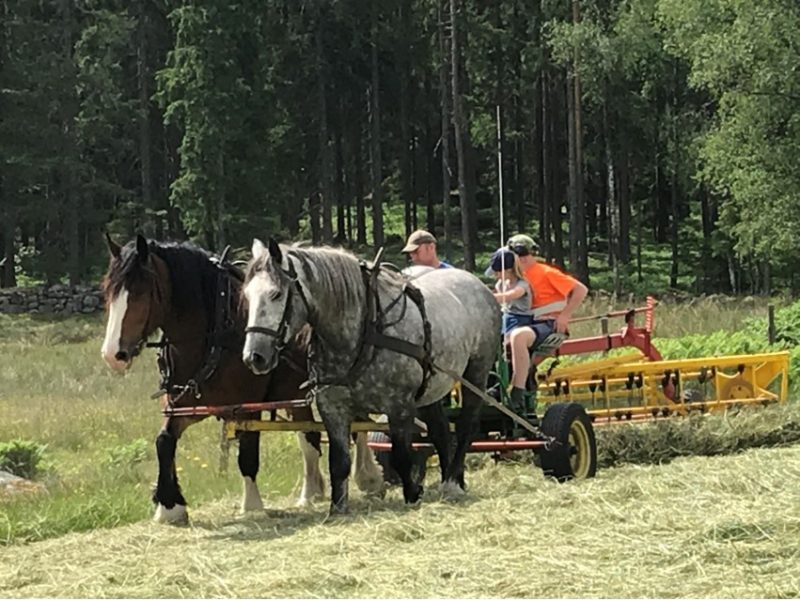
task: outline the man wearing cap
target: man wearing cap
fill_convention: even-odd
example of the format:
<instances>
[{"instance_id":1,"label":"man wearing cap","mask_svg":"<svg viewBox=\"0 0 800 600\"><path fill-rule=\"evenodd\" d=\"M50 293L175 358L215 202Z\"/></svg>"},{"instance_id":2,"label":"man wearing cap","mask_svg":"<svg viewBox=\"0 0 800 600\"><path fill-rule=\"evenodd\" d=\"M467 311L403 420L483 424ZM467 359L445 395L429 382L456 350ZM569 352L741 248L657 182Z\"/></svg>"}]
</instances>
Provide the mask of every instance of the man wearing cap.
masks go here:
<instances>
[{"instance_id":1,"label":"man wearing cap","mask_svg":"<svg viewBox=\"0 0 800 600\"><path fill-rule=\"evenodd\" d=\"M440 260L437 255L436 245L437 243L436 238L429 232L425 230L417 230L410 235L405 246L402 250L402 253L407 254L413 264L421 266L426 266L434 268L452 268L452 265Z\"/></svg>"},{"instance_id":2,"label":"man wearing cap","mask_svg":"<svg viewBox=\"0 0 800 600\"><path fill-rule=\"evenodd\" d=\"M537 260L539 247L530 236L519 234L509 238L507 246L517 256L520 270L533 291L533 300L532 305L534 321L530 326L516 328L511 332L510 341L514 358L511 397L512 404L524 403L525 384L530 367L530 352L553 332L567 333L569 320L588 293L587 287L577 279L553 266Z\"/></svg>"}]
</instances>

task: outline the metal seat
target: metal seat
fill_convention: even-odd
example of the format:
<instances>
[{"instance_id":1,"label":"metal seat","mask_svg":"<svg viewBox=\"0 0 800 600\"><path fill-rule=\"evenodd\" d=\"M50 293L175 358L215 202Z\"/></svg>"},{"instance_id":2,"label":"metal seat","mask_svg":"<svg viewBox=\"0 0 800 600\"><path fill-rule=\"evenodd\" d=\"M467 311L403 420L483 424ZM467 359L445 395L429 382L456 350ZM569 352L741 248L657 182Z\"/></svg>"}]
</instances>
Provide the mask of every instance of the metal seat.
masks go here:
<instances>
[{"instance_id":1,"label":"metal seat","mask_svg":"<svg viewBox=\"0 0 800 600\"><path fill-rule=\"evenodd\" d=\"M566 333L553 332L544 339L535 349L532 354L535 356L545 357L553 355L568 337Z\"/></svg>"}]
</instances>

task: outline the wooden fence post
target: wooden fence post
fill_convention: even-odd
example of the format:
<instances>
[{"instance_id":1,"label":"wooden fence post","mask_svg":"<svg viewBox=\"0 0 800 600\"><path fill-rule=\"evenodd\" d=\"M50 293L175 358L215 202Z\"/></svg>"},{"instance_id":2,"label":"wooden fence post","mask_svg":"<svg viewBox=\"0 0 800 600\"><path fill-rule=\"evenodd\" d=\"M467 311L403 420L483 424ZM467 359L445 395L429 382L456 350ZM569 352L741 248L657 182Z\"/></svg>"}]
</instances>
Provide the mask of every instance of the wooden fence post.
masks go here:
<instances>
[{"instance_id":1,"label":"wooden fence post","mask_svg":"<svg viewBox=\"0 0 800 600\"><path fill-rule=\"evenodd\" d=\"M771 303L768 307L768 338L770 345L775 344L776 338L775 315L775 307Z\"/></svg>"}]
</instances>

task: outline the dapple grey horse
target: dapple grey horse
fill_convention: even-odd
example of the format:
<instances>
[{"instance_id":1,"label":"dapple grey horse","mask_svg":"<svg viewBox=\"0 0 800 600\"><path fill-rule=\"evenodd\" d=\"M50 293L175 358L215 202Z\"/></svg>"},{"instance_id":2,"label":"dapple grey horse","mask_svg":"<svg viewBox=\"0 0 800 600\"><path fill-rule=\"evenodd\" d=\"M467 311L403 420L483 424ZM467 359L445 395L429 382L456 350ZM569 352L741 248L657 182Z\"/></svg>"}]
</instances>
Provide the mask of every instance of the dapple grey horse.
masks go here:
<instances>
[{"instance_id":1,"label":"dapple grey horse","mask_svg":"<svg viewBox=\"0 0 800 600\"><path fill-rule=\"evenodd\" d=\"M367 412L388 414L392 444L391 464L401 477L405 502L412 503L420 498L423 488L411 479L411 442L417 409L434 405L440 407L429 423L429 431L443 461L443 490L464 490L464 459L476 427L482 399L464 389L462 410L457 423L457 445L451 461L446 460L447 450L437 440L449 436L440 400L453 387L453 379L431 368L432 363L459 373L476 386L484 388L496 354L501 318L499 306L490 291L472 274L455 268L420 274L411 285L405 276L381 267L375 274L349 252L331 248L283 248L270 239L268 247L255 239L243 293L248 305L248 325L242 360L256 373L267 373L277 365L280 352L300 327L308 323L314 329L309 351L309 370L318 408L330 441L331 512L347 511L347 480L350 470L348 442L353 417Z\"/></svg>"}]
</instances>

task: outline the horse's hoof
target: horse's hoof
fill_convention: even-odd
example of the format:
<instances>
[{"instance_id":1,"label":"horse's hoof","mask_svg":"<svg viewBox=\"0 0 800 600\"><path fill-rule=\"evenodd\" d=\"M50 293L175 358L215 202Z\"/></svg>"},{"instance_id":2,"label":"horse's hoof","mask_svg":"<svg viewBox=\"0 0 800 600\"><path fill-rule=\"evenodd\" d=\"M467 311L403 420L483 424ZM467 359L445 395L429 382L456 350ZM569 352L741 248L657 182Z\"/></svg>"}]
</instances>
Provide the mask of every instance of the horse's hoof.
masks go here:
<instances>
[{"instance_id":1,"label":"horse's hoof","mask_svg":"<svg viewBox=\"0 0 800 600\"><path fill-rule=\"evenodd\" d=\"M335 503L332 502L330 506L329 513L330 517L344 515L348 514L349 510L347 502L343 502Z\"/></svg>"},{"instance_id":2,"label":"horse's hoof","mask_svg":"<svg viewBox=\"0 0 800 600\"><path fill-rule=\"evenodd\" d=\"M177 504L170 508L168 508L161 504L158 504L153 519L155 522L173 525L187 525L189 521L188 517L188 513L185 505Z\"/></svg>"},{"instance_id":3,"label":"horse's hoof","mask_svg":"<svg viewBox=\"0 0 800 600\"><path fill-rule=\"evenodd\" d=\"M382 498L385 494L385 490L384 481L382 475L376 475L368 477L357 478L356 483L359 489L369 496L378 496Z\"/></svg>"},{"instance_id":4,"label":"horse's hoof","mask_svg":"<svg viewBox=\"0 0 800 600\"><path fill-rule=\"evenodd\" d=\"M311 495L301 494L296 501L295 506L299 508L303 508L311 506L317 501L321 501L325 500L324 494L315 494Z\"/></svg>"},{"instance_id":5,"label":"horse's hoof","mask_svg":"<svg viewBox=\"0 0 800 600\"><path fill-rule=\"evenodd\" d=\"M264 509L263 502L255 482L251 478L247 477L244 480L244 493L241 506L241 512L243 513L255 511L260 511Z\"/></svg>"},{"instance_id":6,"label":"horse's hoof","mask_svg":"<svg viewBox=\"0 0 800 600\"><path fill-rule=\"evenodd\" d=\"M462 497L466 494L464 490L459 484L452 480L449 480L442 483L440 488L443 498L450 500L454 500Z\"/></svg>"},{"instance_id":7,"label":"horse's hoof","mask_svg":"<svg viewBox=\"0 0 800 600\"><path fill-rule=\"evenodd\" d=\"M425 489L420 485L414 489L410 490L407 494L404 490L404 499L406 504L416 504L420 502Z\"/></svg>"}]
</instances>

